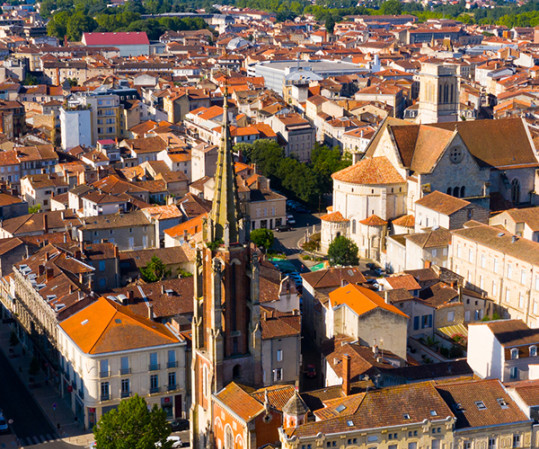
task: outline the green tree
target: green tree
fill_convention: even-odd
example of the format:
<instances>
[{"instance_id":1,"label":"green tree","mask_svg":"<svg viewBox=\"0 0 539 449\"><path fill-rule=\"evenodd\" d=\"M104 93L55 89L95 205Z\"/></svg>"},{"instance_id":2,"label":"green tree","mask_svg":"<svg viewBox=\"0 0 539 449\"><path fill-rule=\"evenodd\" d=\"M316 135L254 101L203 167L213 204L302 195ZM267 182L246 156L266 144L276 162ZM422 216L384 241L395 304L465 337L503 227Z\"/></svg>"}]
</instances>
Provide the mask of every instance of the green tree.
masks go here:
<instances>
[{"instance_id":1,"label":"green tree","mask_svg":"<svg viewBox=\"0 0 539 449\"><path fill-rule=\"evenodd\" d=\"M358 256L358 248L356 244L349 239L343 236L338 236L333 240L328 249L328 255L329 261L332 266L339 265L345 266L352 265L358 265L359 261Z\"/></svg>"},{"instance_id":2,"label":"green tree","mask_svg":"<svg viewBox=\"0 0 539 449\"><path fill-rule=\"evenodd\" d=\"M162 449L171 449L172 441L166 441L171 431L170 427L166 420L166 413L155 405L150 411L144 398L135 395L134 397L120 402L119 406L103 415L93 430L96 444L99 449L155 449L156 445Z\"/></svg>"},{"instance_id":3,"label":"green tree","mask_svg":"<svg viewBox=\"0 0 539 449\"><path fill-rule=\"evenodd\" d=\"M67 24L67 28L66 33L68 40L73 41L80 41L84 32L90 32L95 30L98 25L96 21L81 11L76 11L70 18Z\"/></svg>"},{"instance_id":4,"label":"green tree","mask_svg":"<svg viewBox=\"0 0 539 449\"><path fill-rule=\"evenodd\" d=\"M166 267L166 266L160 258L156 256L153 256L146 266L140 269L141 275L143 280L150 283L159 281L171 275L171 270Z\"/></svg>"},{"instance_id":5,"label":"green tree","mask_svg":"<svg viewBox=\"0 0 539 449\"><path fill-rule=\"evenodd\" d=\"M382 3L382 4L380 8L380 13L383 15L400 15L402 12L402 5L400 1L398 0L387 0Z\"/></svg>"},{"instance_id":6,"label":"green tree","mask_svg":"<svg viewBox=\"0 0 539 449\"><path fill-rule=\"evenodd\" d=\"M333 34L336 23L336 22L333 16L331 16L331 15L327 17L325 21L325 27L328 33L329 33Z\"/></svg>"},{"instance_id":7,"label":"green tree","mask_svg":"<svg viewBox=\"0 0 539 449\"><path fill-rule=\"evenodd\" d=\"M37 204L33 206L31 206L28 208L28 212L31 214L38 213L41 211L41 204Z\"/></svg>"},{"instance_id":8,"label":"green tree","mask_svg":"<svg viewBox=\"0 0 539 449\"><path fill-rule=\"evenodd\" d=\"M274 235L272 231L268 229L264 228L254 229L250 234L250 239L257 247L261 248L266 252L273 245L274 239Z\"/></svg>"}]
</instances>

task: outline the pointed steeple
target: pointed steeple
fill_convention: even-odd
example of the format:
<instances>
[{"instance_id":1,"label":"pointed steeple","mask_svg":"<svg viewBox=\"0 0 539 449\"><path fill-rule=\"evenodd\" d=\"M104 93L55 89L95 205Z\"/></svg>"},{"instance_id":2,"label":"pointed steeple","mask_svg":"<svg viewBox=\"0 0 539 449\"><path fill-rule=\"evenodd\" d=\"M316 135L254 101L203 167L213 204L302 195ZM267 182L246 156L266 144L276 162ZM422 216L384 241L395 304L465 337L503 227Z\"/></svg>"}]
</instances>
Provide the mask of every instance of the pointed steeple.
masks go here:
<instances>
[{"instance_id":1,"label":"pointed steeple","mask_svg":"<svg viewBox=\"0 0 539 449\"><path fill-rule=\"evenodd\" d=\"M240 242L243 238L241 226L241 214L232 153L232 145L229 126L228 113L228 90L226 85L224 95L223 118L221 136L221 140L217 163L215 179L215 187L212 207L209 224L210 228L209 236L212 241L222 241L227 247L232 243Z\"/></svg>"}]
</instances>

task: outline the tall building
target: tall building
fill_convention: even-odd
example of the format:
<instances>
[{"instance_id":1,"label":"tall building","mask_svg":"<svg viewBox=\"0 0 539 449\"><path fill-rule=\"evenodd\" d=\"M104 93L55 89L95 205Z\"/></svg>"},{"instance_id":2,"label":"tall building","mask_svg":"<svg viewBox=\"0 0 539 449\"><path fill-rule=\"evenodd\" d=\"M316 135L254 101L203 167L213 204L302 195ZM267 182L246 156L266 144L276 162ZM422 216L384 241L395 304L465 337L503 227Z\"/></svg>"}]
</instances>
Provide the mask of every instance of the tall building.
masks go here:
<instances>
[{"instance_id":1,"label":"tall building","mask_svg":"<svg viewBox=\"0 0 539 449\"><path fill-rule=\"evenodd\" d=\"M458 80L456 72L456 66L442 64L435 62L425 62L421 64L419 100L419 107L417 119L417 123L428 123L451 122L458 120L459 97L459 91Z\"/></svg>"},{"instance_id":2,"label":"tall building","mask_svg":"<svg viewBox=\"0 0 539 449\"><path fill-rule=\"evenodd\" d=\"M262 350L259 296L259 263L256 255L251 252L249 245L249 217L242 217L235 177L227 105L225 92L225 101L221 140L215 178L215 191L211 213L204 226L203 247L198 249L194 275L194 307L192 341L193 349L192 376L191 440L193 449L199 449L213 446L212 426L214 422L212 402L212 395L233 381L245 384L262 385Z\"/></svg>"}]
</instances>

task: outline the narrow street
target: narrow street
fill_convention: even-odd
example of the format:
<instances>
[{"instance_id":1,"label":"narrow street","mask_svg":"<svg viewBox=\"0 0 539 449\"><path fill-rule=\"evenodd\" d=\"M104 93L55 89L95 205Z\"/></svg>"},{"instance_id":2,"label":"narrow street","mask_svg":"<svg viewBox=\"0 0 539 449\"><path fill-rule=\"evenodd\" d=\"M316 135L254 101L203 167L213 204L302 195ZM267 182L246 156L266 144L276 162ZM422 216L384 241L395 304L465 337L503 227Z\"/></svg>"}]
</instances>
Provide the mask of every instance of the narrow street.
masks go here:
<instances>
[{"instance_id":1,"label":"narrow street","mask_svg":"<svg viewBox=\"0 0 539 449\"><path fill-rule=\"evenodd\" d=\"M16 373L9 362L4 353L0 350L0 408L2 409L7 420L14 420L11 427L19 440L21 445L26 446L37 444L57 438L56 430L51 425L49 421ZM51 403L51 413L53 413L53 408Z\"/></svg>"}]
</instances>

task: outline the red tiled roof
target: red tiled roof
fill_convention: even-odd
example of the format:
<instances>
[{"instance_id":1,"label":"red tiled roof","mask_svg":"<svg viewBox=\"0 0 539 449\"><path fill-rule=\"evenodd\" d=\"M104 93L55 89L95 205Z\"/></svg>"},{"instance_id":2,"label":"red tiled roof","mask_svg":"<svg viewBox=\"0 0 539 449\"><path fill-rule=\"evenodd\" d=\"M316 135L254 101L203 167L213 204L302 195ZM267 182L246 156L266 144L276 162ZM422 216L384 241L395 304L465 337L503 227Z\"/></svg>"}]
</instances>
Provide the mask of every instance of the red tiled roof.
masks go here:
<instances>
[{"instance_id":1,"label":"red tiled roof","mask_svg":"<svg viewBox=\"0 0 539 449\"><path fill-rule=\"evenodd\" d=\"M83 41L86 45L91 46L96 45L105 46L128 45L149 45L149 41L146 32L102 32L100 33L83 33Z\"/></svg>"}]
</instances>

